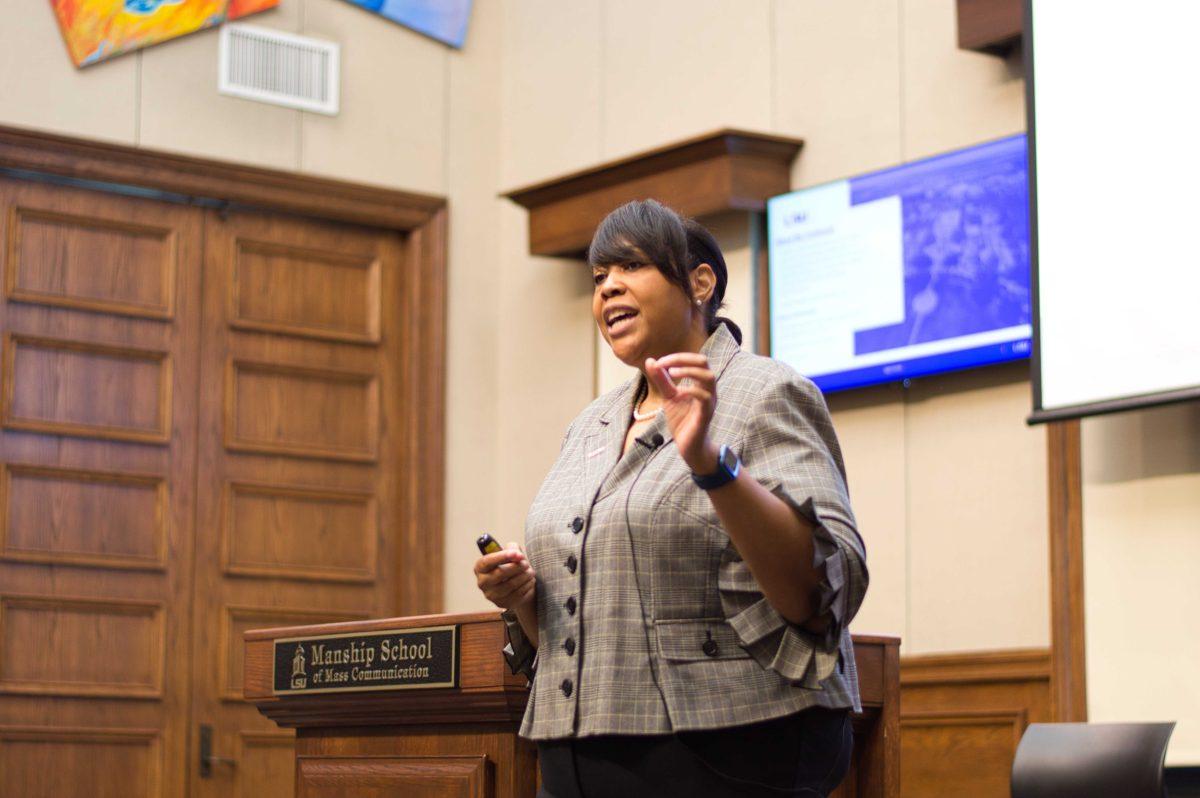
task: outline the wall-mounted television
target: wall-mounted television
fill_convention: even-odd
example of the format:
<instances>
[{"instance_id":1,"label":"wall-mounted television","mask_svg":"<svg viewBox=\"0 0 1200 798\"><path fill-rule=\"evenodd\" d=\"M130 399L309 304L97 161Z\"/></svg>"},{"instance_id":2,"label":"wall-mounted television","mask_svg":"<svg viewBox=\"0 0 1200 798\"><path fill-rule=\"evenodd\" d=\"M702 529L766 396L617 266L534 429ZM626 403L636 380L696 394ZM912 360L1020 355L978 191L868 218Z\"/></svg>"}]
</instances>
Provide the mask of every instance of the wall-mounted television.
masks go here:
<instances>
[{"instance_id":1,"label":"wall-mounted television","mask_svg":"<svg viewBox=\"0 0 1200 798\"><path fill-rule=\"evenodd\" d=\"M1022 134L779 196L768 200L768 234L771 355L795 367L826 393L1029 357L1031 348L1032 318L1026 137Z\"/></svg>"}]
</instances>

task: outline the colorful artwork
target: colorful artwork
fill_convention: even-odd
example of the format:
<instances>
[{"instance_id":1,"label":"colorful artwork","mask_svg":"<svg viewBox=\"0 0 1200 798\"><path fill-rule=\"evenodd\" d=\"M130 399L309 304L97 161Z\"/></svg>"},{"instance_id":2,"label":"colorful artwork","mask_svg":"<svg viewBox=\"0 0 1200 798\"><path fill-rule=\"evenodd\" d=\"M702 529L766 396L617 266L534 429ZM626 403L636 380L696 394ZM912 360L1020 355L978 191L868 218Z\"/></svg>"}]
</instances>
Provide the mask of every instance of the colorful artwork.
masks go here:
<instances>
[{"instance_id":1,"label":"colorful artwork","mask_svg":"<svg viewBox=\"0 0 1200 798\"><path fill-rule=\"evenodd\" d=\"M464 43L471 6L471 0L347 0L352 3L419 32L460 49Z\"/></svg>"},{"instance_id":2,"label":"colorful artwork","mask_svg":"<svg viewBox=\"0 0 1200 798\"><path fill-rule=\"evenodd\" d=\"M231 21L275 7L279 4L280 0L229 0L227 11L227 19Z\"/></svg>"},{"instance_id":3,"label":"colorful artwork","mask_svg":"<svg viewBox=\"0 0 1200 798\"><path fill-rule=\"evenodd\" d=\"M77 67L87 65L193 32L218 25L224 21L276 6L280 0L51 0L71 58Z\"/></svg>"}]
</instances>

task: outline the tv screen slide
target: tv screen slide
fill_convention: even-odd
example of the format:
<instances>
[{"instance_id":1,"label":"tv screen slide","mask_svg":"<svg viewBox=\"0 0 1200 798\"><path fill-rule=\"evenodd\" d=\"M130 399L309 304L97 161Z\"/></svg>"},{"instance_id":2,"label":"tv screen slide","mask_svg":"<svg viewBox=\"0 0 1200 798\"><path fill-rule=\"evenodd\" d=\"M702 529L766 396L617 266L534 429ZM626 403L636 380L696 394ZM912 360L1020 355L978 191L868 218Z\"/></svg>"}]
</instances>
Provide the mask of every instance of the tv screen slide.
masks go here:
<instances>
[{"instance_id":1,"label":"tv screen slide","mask_svg":"<svg viewBox=\"0 0 1200 798\"><path fill-rule=\"evenodd\" d=\"M1196 100L1200 55L1194 36L1200 27L1200 3L1153 0L1132 4L1078 0L1032 1L1025 50L1034 214L1035 342L1032 420L1046 421L1200 398L1200 258L1196 188L1200 181L1200 104ZM1120 41L1121 55L1114 58L1113 43Z\"/></svg>"},{"instance_id":2,"label":"tv screen slide","mask_svg":"<svg viewBox=\"0 0 1200 798\"><path fill-rule=\"evenodd\" d=\"M1026 140L1022 134L860 176L789 193L768 200L769 291L771 352L829 392L1028 357L1032 345Z\"/></svg>"}]
</instances>

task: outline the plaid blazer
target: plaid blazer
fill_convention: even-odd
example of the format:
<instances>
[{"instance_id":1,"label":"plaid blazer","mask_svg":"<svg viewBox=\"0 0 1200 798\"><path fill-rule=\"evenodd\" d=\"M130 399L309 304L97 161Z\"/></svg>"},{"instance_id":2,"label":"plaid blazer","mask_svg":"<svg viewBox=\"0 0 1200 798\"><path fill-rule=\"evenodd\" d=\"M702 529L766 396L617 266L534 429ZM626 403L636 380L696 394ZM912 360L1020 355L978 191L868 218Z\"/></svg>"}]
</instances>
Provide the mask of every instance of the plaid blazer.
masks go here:
<instances>
[{"instance_id":1,"label":"plaid blazer","mask_svg":"<svg viewBox=\"0 0 1200 798\"><path fill-rule=\"evenodd\" d=\"M814 525L815 564L825 566L819 609L833 620L826 634L813 634L787 621L770 605L724 529L706 493L694 485L661 415L624 456L621 452L640 376L592 402L569 426L557 459L532 504L526 521L526 551L536 571L540 648L534 651L512 613L503 613L510 637L504 653L512 669L532 678L532 690L520 734L533 740L602 734L652 734L728 727L770 719L815 706L860 708L855 663L848 626L862 602L868 581L864 548L851 511L841 453L823 397L812 383L781 362L742 351L722 324L701 349L717 377L717 401L709 437L737 450L746 471Z\"/></svg>"}]
</instances>

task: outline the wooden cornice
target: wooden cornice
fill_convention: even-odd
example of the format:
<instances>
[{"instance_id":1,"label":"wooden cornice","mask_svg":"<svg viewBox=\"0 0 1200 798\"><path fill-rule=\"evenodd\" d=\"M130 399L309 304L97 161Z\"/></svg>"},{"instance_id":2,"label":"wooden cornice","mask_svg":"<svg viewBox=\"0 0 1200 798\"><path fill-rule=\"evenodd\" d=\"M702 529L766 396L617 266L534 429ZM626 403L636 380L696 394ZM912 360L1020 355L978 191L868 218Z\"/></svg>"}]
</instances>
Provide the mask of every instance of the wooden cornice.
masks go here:
<instances>
[{"instance_id":1,"label":"wooden cornice","mask_svg":"<svg viewBox=\"0 0 1200 798\"><path fill-rule=\"evenodd\" d=\"M175 195L188 200L214 200L232 207L254 207L405 231L423 227L447 205L444 198L313 176L216 161L0 126L0 168L119 186L131 186Z\"/></svg>"},{"instance_id":2,"label":"wooden cornice","mask_svg":"<svg viewBox=\"0 0 1200 798\"><path fill-rule=\"evenodd\" d=\"M652 197L688 216L703 216L729 210L762 211L769 197L790 191L791 165L803 145L801 139L730 129L726 129L664 146L503 193L506 197L529 210L529 241L531 254L551 256L577 256L585 252L597 225L610 211L627 201Z\"/></svg>"},{"instance_id":3,"label":"wooden cornice","mask_svg":"<svg viewBox=\"0 0 1200 798\"><path fill-rule=\"evenodd\" d=\"M1023 0L957 0L958 48L1005 56L1021 40L1023 28Z\"/></svg>"}]
</instances>

